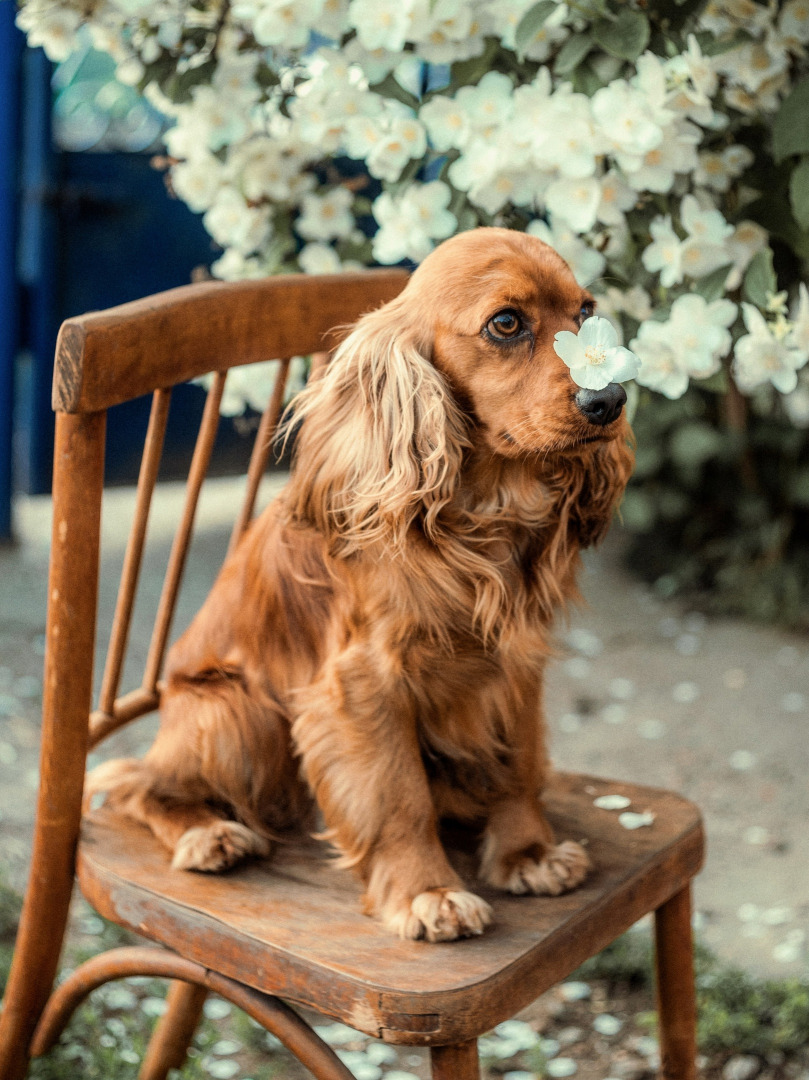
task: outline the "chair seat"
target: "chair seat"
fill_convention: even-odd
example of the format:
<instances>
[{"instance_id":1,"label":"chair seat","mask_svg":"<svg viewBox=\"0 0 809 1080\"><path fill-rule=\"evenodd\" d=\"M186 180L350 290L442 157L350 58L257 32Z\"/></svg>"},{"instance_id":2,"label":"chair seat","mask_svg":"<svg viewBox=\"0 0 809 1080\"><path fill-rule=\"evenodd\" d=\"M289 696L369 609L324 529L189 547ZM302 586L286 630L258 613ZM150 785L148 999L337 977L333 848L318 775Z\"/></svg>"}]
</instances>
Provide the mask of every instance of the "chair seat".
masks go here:
<instances>
[{"instance_id":1,"label":"chair seat","mask_svg":"<svg viewBox=\"0 0 809 1080\"><path fill-rule=\"evenodd\" d=\"M336 869L322 844L280 845L269 860L246 865L220 876L171 869L167 850L144 828L101 808L84 819L77 865L81 890L101 914L206 966L217 956L216 970L260 990L315 1009L372 1036L394 1043L434 1045L469 1041L515 1013L683 887L703 864L703 835L699 812L692 803L667 791L582 775L559 774L554 777L543 798L558 839L586 840L594 868L583 886L561 897L515 897L474 884L471 860L461 852L453 856L471 887L493 905L496 924L480 938L437 944L395 940L379 922L360 913L360 886L352 873ZM594 807L594 798L606 794L626 795L635 811L651 811L654 823L629 832L615 812Z\"/></svg>"}]
</instances>

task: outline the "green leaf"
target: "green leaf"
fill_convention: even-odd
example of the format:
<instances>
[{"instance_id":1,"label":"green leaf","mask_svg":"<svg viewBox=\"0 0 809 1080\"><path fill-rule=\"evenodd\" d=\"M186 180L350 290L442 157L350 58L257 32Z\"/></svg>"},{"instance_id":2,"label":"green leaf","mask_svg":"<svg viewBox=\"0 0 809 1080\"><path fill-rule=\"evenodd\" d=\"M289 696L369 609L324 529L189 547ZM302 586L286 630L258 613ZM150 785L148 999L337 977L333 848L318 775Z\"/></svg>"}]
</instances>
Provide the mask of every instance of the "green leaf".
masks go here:
<instances>
[{"instance_id":1,"label":"green leaf","mask_svg":"<svg viewBox=\"0 0 809 1080\"><path fill-rule=\"evenodd\" d=\"M650 31L649 21L643 13L627 8L623 8L614 22L604 19L596 21L591 28L594 39L604 50L614 56L627 60L634 61L644 50L649 41Z\"/></svg>"},{"instance_id":2,"label":"green leaf","mask_svg":"<svg viewBox=\"0 0 809 1080\"><path fill-rule=\"evenodd\" d=\"M567 75L574 71L594 46L592 38L587 34L574 34L566 40L557 55L554 65L554 70L557 75Z\"/></svg>"},{"instance_id":3,"label":"green leaf","mask_svg":"<svg viewBox=\"0 0 809 1080\"><path fill-rule=\"evenodd\" d=\"M726 280L730 269L730 264L721 267L697 281L693 289L709 303L723 296L725 291L724 286Z\"/></svg>"},{"instance_id":4,"label":"green leaf","mask_svg":"<svg viewBox=\"0 0 809 1080\"><path fill-rule=\"evenodd\" d=\"M483 75L494 67L494 58L500 47L499 39L487 38L484 52L479 56L452 64L450 71L451 75L449 85L441 90L441 94L452 94L460 87L478 82Z\"/></svg>"},{"instance_id":5,"label":"green leaf","mask_svg":"<svg viewBox=\"0 0 809 1080\"><path fill-rule=\"evenodd\" d=\"M789 186L790 201L795 218L803 229L809 228L809 158L804 157L791 174Z\"/></svg>"},{"instance_id":6,"label":"green leaf","mask_svg":"<svg viewBox=\"0 0 809 1080\"><path fill-rule=\"evenodd\" d=\"M391 72L381 81L370 87L371 90L385 97L397 100L411 108L417 110L419 106L419 102L417 98L403 87L402 87Z\"/></svg>"},{"instance_id":7,"label":"green leaf","mask_svg":"<svg viewBox=\"0 0 809 1080\"><path fill-rule=\"evenodd\" d=\"M733 33L717 38L713 32L703 31L696 33L696 37L703 56L717 56L732 50L752 40L751 35L743 30L737 30Z\"/></svg>"},{"instance_id":8,"label":"green leaf","mask_svg":"<svg viewBox=\"0 0 809 1080\"><path fill-rule=\"evenodd\" d=\"M515 35L515 49L521 60L537 33L551 14L556 10L558 6L555 0L540 0L524 14L516 28Z\"/></svg>"},{"instance_id":9,"label":"green leaf","mask_svg":"<svg viewBox=\"0 0 809 1080\"><path fill-rule=\"evenodd\" d=\"M575 91L591 97L604 85L603 81L595 72L591 70L588 64L583 64L571 75L571 82Z\"/></svg>"},{"instance_id":10,"label":"green leaf","mask_svg":"<svg viewBox=\"0 0 809 1080\"><path fill-rule=\"evenodd\" d=\"M793 154L801 154L809 152L809 76L796 84L787 98L783 101L773 124L773 151L775 159L778 162Z\"/></svg>"},{"instance_id":11,"label":"green leaf","mask_svg":"<svg viewBox=\"0 0 809 1080\"><path fill-rule=\"evenodd\" d=\"M467 231L478 227L481 223L479 216L472 207L467 206L457 214L458 226L458 231Z\"/></svg>"},{"instance_id":12,"label":"green leaf","mask_svg":"<svg viewBox=\"0 0 809 1080\"><path fill-rule=\"evenodd\" d=\"M193 87L204 84L209 84L217 63L215 59L209 59L196 67L174 74L168 78L161 88L166 95L176 104L185 104L191 100Z\"/></svg>"},{"instance_id":13,"label":"green leaf","mask_svg":"<svg viewBox=\"0 0 809 1080\"><path fill-rule=\"evenodd\" d=\"M777 283L772 260L772 250L768 248L755 255L748 268L743 281L742 292L745 299L761 308L766 308L768 294L774 294L777 290Z\"/></svg>"}]
</instances>

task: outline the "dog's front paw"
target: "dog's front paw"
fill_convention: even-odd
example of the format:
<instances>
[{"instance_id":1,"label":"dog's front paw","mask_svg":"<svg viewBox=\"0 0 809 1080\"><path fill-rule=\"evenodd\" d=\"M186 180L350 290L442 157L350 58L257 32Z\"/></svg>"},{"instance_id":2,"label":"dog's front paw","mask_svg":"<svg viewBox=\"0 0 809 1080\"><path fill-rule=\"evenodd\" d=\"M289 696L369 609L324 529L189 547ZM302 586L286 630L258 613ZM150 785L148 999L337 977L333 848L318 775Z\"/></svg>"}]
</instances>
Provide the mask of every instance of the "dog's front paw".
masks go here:
<instances>
[{"instance_id":1,"label":"dog's front paw","mask_svg":"<svg viewBox=\"0 0 809 1080\"><path fill-rule=\"evenodd\" d=\"M573 889L583 882L591 866L590 861L583 847L574 841L566 841L546 850L542 858L538 860L527 855L510 859L510 869L498 884L507 891L517 894L551 895L555 896Z\"/></svg>"},{"instance_id":2,"label":"dog's front paw","mask_svg":"<svg viewBox=\"0 0 809 1080\"><path fill-rule=\"evenodd\" d=\"M238 822L222 820L207 826L200 826L189 829L181 836L175 848L172 863L174 869L220 872L251 856L263 857L270 853L270 844L266 839Z\"/></svg>"},{"instance_id":3,"label":"dog's front paw","mask_svg":"<svg viewBox=\"0 0 809 1080\"><path fill-rule=\"evenodd\" d=\"M493 920L493 913L489 904L475 894L463 890L448 888L434 888L418 894L409 905L384 920L400 937L408 939L425 939L431 942L451 941L459 938L480 935Z\"/></svg>"}]
</instances>

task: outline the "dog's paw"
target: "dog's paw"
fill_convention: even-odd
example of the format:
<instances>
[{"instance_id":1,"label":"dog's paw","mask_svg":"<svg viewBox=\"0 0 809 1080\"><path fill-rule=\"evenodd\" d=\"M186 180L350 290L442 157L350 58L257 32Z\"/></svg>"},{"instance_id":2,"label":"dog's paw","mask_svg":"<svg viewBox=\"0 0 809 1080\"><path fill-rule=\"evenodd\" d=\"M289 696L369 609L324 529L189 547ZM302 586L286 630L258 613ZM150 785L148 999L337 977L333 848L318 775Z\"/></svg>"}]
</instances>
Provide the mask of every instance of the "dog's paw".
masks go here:
<instances>
[{"instance_id":1,"label":"dog's paw","mask_svg":"<svg viewBox=\"0 0 809 1080\"><path fill-rule=\"evenodd\" d=\"M499 885L507 891L519 895L530 894L555 896L573 889L583 882L591 866L590 861L583 847L574 841L566 841L548 849L540 860L525 856L513 860L509 871Z\"/></svg>"},{"instance_id":2,"label":"dog's paw","mask_svg":"<svg viewBox=\"0 0 809 1080\"><path fill-rule=\"evenodd\" d=\"M266 839L240 823L232 821L217 821L210 825L190 828L182 835L175 848L172 863L174 869L220 872L251 856L263 857L270 853L270 844Z\"/></svg>"},{"instance_id":3,"label":"dog's paw","mask_svg":"<svg viewBox=\"0 0 809 1080\"><path fill-rule=\"evenodd\" d=\"M431 942L451 941L460 938L480 935L493 919L493 913L489 904L475 894L463 890L447 888L435 888L418 894L408 906L385 920L400 937L408 939L425 939Z\"/></svg>"}]
</instances>

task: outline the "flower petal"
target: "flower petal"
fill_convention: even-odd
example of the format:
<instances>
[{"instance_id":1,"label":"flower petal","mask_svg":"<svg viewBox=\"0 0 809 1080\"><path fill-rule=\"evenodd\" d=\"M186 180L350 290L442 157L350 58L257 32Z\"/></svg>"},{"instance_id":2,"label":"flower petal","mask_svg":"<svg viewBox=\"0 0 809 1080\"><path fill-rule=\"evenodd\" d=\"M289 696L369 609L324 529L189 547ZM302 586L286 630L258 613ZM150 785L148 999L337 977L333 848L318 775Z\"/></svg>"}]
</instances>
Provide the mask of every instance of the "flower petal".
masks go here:
<instances>
[{"instance_id":1,"label":"flower petal","mask_svg":"<svg viewBox=\"0 0 809 1080\"><path fill-rule=\"evenodd\" d=\"M618 337L617 332L611 322L606 318L595 316L591 316L582 323L579 332L579 337L586 346L595 345L608 349L618 345Z\"/></svg>"},{"instance_id":2,"label":"flower petal","mask_svg":"<svg viewBox=\"0 0 809 1080\"><path fill-rule=\"evenodd\" d=\"M622 346L618 346L608 350L605 367L611 372L611 381L622 382L635 378L640 370L640 358L630 350Z\"/></svg>"},{"instance_id":3,"label":"flower petal","mask_svg":"<svg viewBox=\"0 0 809 1080\"><path fill-rule=\"evenodd\" d=\"M560 331L555 335L554 342L554 350L563 360L569 367L575 364L581 364L584 359L584 345L579 340L577 335L569 331Z\"/></svg>"},{"instance_id":4,"label":"flower petal","mask_svg":"<svg viewBox=\"0 0 809 1080\"><path fill-rule=\"evenodd\" d=\"M774 387L782 393L786 394L792 392L797 387L797 373L793 370L785 370L777 372L771 376L771 381Z\"/></svg>"},{"instance_id":5,"label":"flower petal","mask_svg":"<svg viewBox=\"0 0 809 1080\"><path fill-rule=\"evenodd\" d=\"M595 366L586 364L572 367L570 373L573 380L577 385L585 389L596 390L604 389L613 380L603 366Z\"/></svg>"}]
</instances>

